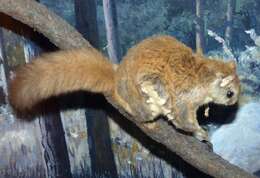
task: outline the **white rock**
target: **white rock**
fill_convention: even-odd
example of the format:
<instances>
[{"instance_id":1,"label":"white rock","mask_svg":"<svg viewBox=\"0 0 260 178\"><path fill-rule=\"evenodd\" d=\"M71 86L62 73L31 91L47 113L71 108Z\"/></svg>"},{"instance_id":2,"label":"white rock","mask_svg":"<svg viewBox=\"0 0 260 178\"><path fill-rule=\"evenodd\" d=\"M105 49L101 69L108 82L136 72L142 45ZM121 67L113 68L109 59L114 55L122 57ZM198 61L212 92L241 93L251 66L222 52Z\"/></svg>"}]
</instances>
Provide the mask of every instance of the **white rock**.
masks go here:
<instances>
[{"instance_id":1,"label":"white rock","mask_svg":"<svg viewBox=\"0 0 260 178\"><path fill-rule=\"evenodd\" d=\"M251 173L253 173L260 170L260 103L250 103L245 105L239 110L235 120L231 123L222 126L212 134L211 139L213 146L214 151L225 159L234 164L242 168Z\"/></svg>"}]
</instances>

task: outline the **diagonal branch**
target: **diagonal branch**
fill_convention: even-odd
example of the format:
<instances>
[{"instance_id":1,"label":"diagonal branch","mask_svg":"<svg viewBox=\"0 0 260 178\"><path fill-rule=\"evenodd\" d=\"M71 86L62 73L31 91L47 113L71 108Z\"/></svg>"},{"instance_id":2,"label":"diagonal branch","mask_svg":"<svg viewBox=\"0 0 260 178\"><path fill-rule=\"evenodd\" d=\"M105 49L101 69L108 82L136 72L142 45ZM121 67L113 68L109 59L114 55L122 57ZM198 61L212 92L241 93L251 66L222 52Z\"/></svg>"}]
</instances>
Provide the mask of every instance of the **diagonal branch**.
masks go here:
<instances>
[{"instance_id":1,"label":"diagonal branch","mask_svg":"<svg viewBox=\"0 0 260 178\"><path fill-rule=\"evenodd\" d=\"M58 47L62 49L67 49L77 47L84 46L92 48L88 41L85 40L79 32L78 32L64 20L56 15L50 11L43 5L31 0L1 0L0 3L1 4L0 11L6 14L23 23L28 25L37 31L41 33L46 37L54 44Z\"/></svg>"},{"instance_id":2,"label":"diagonal branch","mask_svg":"<svg viewBox=\"0 0 260 178\"><path fill-rule=\"evenodd\" d=\"M208 150L206 146L192 137L184 135L176 131L164 121L160 120L158 122L159 127L154 130L150 130L142 124L138 123L138 119L127 114L124 109L117 105L113 99L107 96L107 100L123 115L129 120L136 124L142 131L157 142L162 144L167 148L201 171L214 177L223 178L235 178L233 177L253 178L254 176L231 164L219 156ZM33 28L47 37L53 43L58 47L62 49L67 49L76 47L85 46L89 48L93 48L74 28L69 25L62 19L51 12L44 6L32 0L0 0L0 11Z\"/></svg>"}]
</instances>

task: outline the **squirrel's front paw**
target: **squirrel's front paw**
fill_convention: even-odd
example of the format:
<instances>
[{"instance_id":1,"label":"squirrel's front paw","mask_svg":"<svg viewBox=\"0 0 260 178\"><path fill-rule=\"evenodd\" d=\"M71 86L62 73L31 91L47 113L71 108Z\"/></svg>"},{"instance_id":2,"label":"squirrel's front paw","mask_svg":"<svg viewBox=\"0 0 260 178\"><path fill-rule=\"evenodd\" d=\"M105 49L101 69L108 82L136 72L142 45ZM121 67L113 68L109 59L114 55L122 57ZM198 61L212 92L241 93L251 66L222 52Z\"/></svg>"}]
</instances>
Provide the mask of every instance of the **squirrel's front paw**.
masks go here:
<instances>
[{"instance_id":1,"label":"squirrel's front paw","mask_svg":"<svg viewBox=\"0 0 260 178\"><path fill-rule=\"evenodd\" d=\"M202 143L204 141L205 143L205 141L208 142L209 142L209 138L207 132L201 128L201 129L198 130L193 133L194 137L201 141Z\"/></svg>"},{"instance_id":2,"label":"squirrel's front paw","mask_svg":"<svg viewBox=\"0 0 260 178\"><path fill-rule=\"evenodd\" d=\"M213 151L213 146L209 139L208 135L206 131L202 129L201 129L197 131L193 134L195 137L196 138L200 141L206 144L207 148L209 151Z\"/></svg>"}]
</instances>

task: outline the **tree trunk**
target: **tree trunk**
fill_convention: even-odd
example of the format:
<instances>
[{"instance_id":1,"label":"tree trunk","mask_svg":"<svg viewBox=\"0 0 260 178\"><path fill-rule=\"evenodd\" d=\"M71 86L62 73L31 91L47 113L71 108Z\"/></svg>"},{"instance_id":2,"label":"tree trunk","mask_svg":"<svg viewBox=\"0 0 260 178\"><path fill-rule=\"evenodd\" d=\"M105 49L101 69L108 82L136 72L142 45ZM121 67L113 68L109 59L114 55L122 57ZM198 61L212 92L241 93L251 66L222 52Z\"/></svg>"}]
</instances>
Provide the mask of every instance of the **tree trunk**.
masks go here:
<instances>
[{"instance_id":1,"label":"tree trunk","mask_svg":"<svg viewBox=\"0 0 260 178\"><path fill-rule=\"evenodd\" d=\"M232 39L233 23L233 15L236 4L236 0L228 0L227 5L226 20L226 24L225 37L226 42L230 45L232 43Z\"/></svg>"},{"instance_id":2,"label":"tree trunk","mask_svg":"<svg viewBox=\"0 0 260 178\"><path fill-rule=\"evenodd\" d=\"M21 121L18 116L16 120L11 112L6 117L5 123L1 123L0 130L1 139L0 148L0 155L8 155L2 158L2 171L0 171L0 177L13 177L18 174L22 177L55 177L71 177L68 157L62 126L60 123L60 119L53 114L48 115L48 118L43 116L41 120L37 118L30 122ZM1 16L5 21L4 26L12 31L2 30L2 28L0 38L2 55L6 78L10 79L13 67L17 65L31 60L36 55L35 51L39 49L36 45L27 40L21 36L26 36L31 39L33 39L35 34L33 30L7 16ZM46 129L48 123L53 129ZM11 31L19 32L19 35L12 32ZM9 144L5 143L4 140L8 140ZM7 79L4 84L7 85L8 81ZM5 164L9 164L6 169ZM45 129L41 130L43 126Z\"/></svg>"},{"instance_id":3,"label":"tree trunk","mask_svg":"<svg viewBox=\"0 0 260 178\"><path fill-rule=\"evenodd\" d=\"M196 0L196 22L195 26L196 30L196 51L199 53L203 53L204 51L204 43L205 45L204 38L204 18L203 20L204 16L203 14L204 8L204 1L202 0Z\"/></svg>"},{"instance_id":4,"label":"tree trunk","mask_svg":"<svg viewBox=\"0 0 260 178\"><path fill-rule=\"evenodd\" d=\"M8 76L6 67L9 65L5 64L6 63L4 59L6 57L4 48L3 44L4 46L3 34L2 27L0 30L0 105L8 103L7 102L7 74Z\"/></svg>"},{"instance_id":5,"label":"tree trunk","mask_svg":"<svg viewBox=\"0 0 260 178\"><path fill-rule=\"evenodd\" d=\"M100 110L91 108L87 108L86 112L87 126L88 130L89 150L90 154L92 175L95 177L112 177L116 178L117 176L116 163L115 165L114 157L111 144L110 135L109 125L107 116L103 110ZM79 31L85 38L89 40L90 44L97 48L99 47L99 40L97 23L96 4L96 0L75 0L76 26ZM102 104L103 100L98 100L94 103ZM98 98L92 98L95 100Z\"/></svg>"},{"instance_id":6,"label":"tree trunk","mask_svg":"<svg viewBox=\"0 0 260 178\"><path fill-rule=\"evenodd\" d=\"M119 63L119 60L120 62L122 56L121 51L119 40L118 31L117 16L116 9L116 5L114 0L103 0L103 5L105 21L106 30L107 44L107 48L110 60L111 60L115 63Z\"/></svg>"},{"instance_id":7,"label":"tree trunk","mask_svg":"<svg viewBox=\"0 0 260 178\"><path fill-rule=\"evenodd\" d=\"M47 177L52 178L70 178L72 177L71 172L70 165L65 138L64 129L63 131L62 122L59 113L58 106L56 109L56 113L54 114L44 114L39 120L42 138L42 145L44 153L44 158L46 163L47 173Z\"/></svg>"},{"instance_id":8,"label":"tree trunk","mask_svg":"<svg viewBox=\"0 0 260 178\"><path fill-rule=\"evenodd\" d=\"M92 175L93 177L97 178L101 177L116 178L118 177L113 153L111 145L110 134L109 124L108 122L107 115L103 110L95 109L90 109L88 108L86 112L88 130L88 134L89 138L88 137L90 149L89 147L91 161Z\"/></svg>"},{"instance_id":9,"label":"tree trunk","mask_svg":"<svg viewBox=\"0 0 260 178\"><path fill-rule=\"evenodd\" d=\"M76 25L76 29L82 34L85 39L89 39L88 40L92 46L93 45L95 48L99 48L99 40L98 31L97 18L96 5L96 1L94 0L75 0L75 9Z\"/></svg>"}]
</instances>

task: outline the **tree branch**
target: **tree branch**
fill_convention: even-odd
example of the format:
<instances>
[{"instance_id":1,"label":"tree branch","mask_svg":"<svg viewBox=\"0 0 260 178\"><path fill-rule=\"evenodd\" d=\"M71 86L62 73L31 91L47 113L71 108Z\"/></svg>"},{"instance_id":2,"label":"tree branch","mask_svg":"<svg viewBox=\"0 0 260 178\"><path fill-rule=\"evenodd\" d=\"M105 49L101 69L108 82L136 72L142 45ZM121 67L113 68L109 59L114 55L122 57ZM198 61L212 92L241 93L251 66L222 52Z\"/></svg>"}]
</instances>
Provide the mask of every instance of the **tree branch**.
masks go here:
<instances>
[{"instance_id":1,"label":"tree branch","mask_svg":"<svg viewBox=\"0 0 260 178\"><path fill-rule=\"evenodd\" d=\"M78 32L64 20L50 11L43 5L36 2L32 0L1 0L0 3L1 4L0 11L27 25L28 25L37 31L41 33L46 37L54 44L58 47L62 49L76 48L77 47L84 46L92 48L88 41L85 40L79 32Z\"/></svg>"},{"instance_id":2,"label":"tree branch","mask_svg":"<svg viewBox=\"0 0 260 178\"><path fill-rule=\"evenodd\" d=\"M253 178L254 176L231 164L219 156L208 150L206 145L198 141L195 138L179 133L164 121L160 120L157 121L159 126L155 129L151 130L138 122L138 118L129 115L119 106L116 103L113 99L107 96L107 100L123 115L129 120L133 122L146 134L157 142L162 144L167 148L178 155L186 161L203 172L214 177L223 178L235 178L233 177ZM58 47L62 49L66 49L85 46L89 48L93 48L74 28L69 25L62 19L51 12L44 6L32 0L0 0L0 11L28 25L44 35L53 43Z\"/></svg>"}]
</instances>

